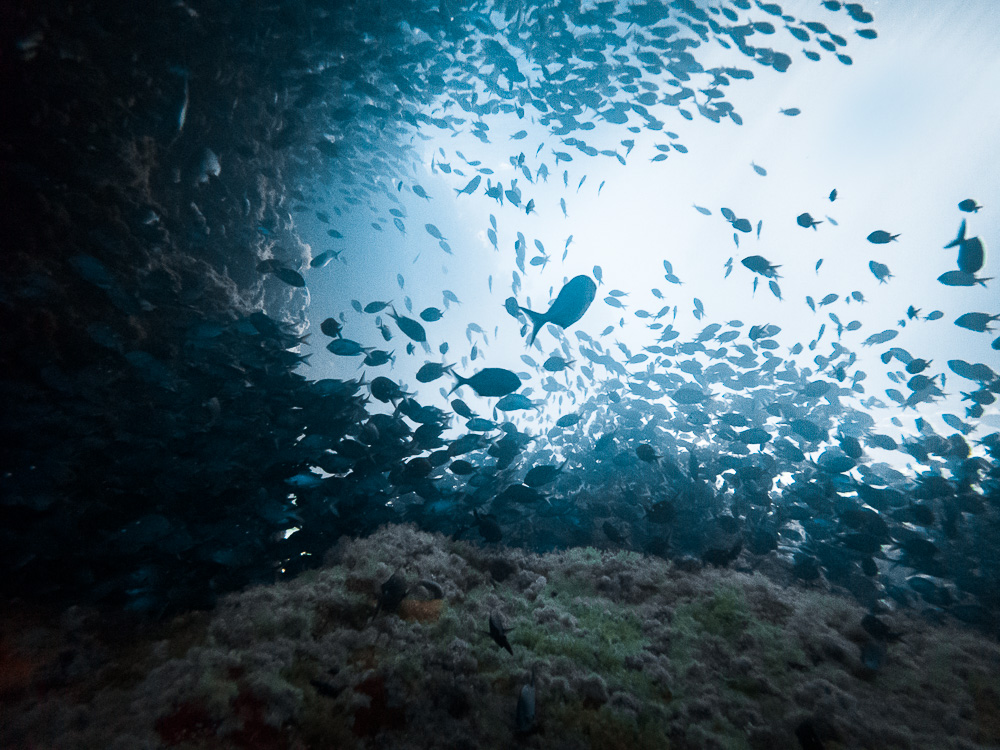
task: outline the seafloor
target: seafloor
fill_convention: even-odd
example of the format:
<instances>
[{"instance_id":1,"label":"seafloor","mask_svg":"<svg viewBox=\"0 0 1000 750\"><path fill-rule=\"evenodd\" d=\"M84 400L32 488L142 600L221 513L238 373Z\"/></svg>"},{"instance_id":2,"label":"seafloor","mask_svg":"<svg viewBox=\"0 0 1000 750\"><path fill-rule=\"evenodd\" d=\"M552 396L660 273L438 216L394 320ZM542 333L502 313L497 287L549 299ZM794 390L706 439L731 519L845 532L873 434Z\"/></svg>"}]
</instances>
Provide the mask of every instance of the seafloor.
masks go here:
<instances>
[{"instance_id":1,"label":"seafloor","mask_svg":"<svg viewBox=\"0 0 1000 750\"><path fill-rule=\"evenodd\" d=\"M883 615L893 633L877 644L860 624L865 612L854 601L815 590L782 587L758 574L711 569L685 570L656 558L583 549L538 556L511 549L486 549L393 525L366 539L340 542L323 567L278 585L258 587L228 597L213 611L187 614L154 628L76 607L57 616L6 604L0 645L0 748L142 749L147 748L574 748L808 748L979 748L1000 746L1000 646L991 639L952 624L932 624L912 612ZM396 614L374 613L380 585L398 571L411 588ZM519 693L535 671L536 717L529 732L516 732L515 713ZM487 624L493 611L509 626L513 656L491 641Z\"/></svg>"}]
</instances>

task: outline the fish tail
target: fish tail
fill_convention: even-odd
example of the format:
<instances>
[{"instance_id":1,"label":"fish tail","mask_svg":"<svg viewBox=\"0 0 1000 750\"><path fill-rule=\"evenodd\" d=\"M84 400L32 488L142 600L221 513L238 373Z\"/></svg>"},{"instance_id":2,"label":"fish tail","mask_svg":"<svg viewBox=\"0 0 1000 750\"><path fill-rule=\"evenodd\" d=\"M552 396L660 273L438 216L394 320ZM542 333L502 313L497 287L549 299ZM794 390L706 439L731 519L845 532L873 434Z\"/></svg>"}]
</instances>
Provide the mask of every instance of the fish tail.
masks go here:
<instances>
[{"instance_id":1,"label":"fish tail","mask_svg":"<svg viewBox=\"0 0 1000 750\"><path fill-rule=\"evenodd\" d=\"M536 312L524 307L519 307L519 309L526 314L532 326L532 331L528 337L527 344L529 347L533 344L537 334L542 327L547 322L544 314Z\"/></svg>"},{"instance_id":2,"label":"fish tail","mask_svg":"<svg viewBox=\"0 0 1000 750\"><path fill-rule=\"evenodd\" d=\"M449 371L456 379L456 383L448 393L447 395L450 396L456 390L463 385L465 385L469 380L468 378L464 378L456 373Z\"/></svg>"}]
</instances>

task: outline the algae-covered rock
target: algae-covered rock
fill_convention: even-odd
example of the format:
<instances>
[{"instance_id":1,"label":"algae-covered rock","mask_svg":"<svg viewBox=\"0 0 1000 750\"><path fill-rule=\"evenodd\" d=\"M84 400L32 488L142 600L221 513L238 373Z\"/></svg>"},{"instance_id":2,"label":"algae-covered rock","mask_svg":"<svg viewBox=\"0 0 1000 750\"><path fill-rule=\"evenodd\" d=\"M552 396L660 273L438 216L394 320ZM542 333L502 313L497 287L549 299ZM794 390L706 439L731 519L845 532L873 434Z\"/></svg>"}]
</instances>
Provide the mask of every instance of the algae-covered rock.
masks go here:
<instances>
[{"instance_id":1,"label":"algae-covered rock","mask_svg":"<svg viewBox=\"0 0 1000 750\"><path fill-rule=\"evenodd\" d=\"M904 614L883 615L903 637L884 646L884 661L874 673L861 668L861 652L871 638L860 624L865 613L853 600L795 588L781 588L761 576L709 569L687 573L658 558L581 549L546 555L481 548L393 525L364 540L341 541L322 569L279 584L255 587L226 598L215 610L133 639L128 646L81 632L85 625L20 627L20 636L5 635L5 651L34 666L22 693L8 697L10 720L0 726L0 746L125 747L207 748L240 747L251 735L273 747L493 748L520 745L541 748L798 747L803 735L828 747L971 748L994 746L999 739L996 678L1000 671L1000 646L955 624L936 626ZM409 586L397 611L373 615L380 583L396 571L408 581L433 580L433 591ZM102 655L93 670L54 682L61 637L67 649ZM535 713L529 731L517 733L516 706L533 674ZM513 654L498 647L487 632L490 614L502 616ZM500 583L489 573L499 555L514 571ZM31 649L32 633L46 633L47 647Z\"/></svg>"}]
</instances>

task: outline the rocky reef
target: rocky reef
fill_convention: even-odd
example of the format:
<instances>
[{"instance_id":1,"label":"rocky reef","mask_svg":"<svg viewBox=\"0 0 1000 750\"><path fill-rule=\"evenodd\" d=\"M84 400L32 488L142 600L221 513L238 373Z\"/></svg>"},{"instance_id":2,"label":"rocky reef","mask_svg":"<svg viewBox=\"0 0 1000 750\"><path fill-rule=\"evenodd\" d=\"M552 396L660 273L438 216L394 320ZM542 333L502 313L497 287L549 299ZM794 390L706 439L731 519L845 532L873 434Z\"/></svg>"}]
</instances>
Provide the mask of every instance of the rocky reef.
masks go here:
<instances>
[{"instance_id":1,"label":"rocky reef","mask_svg":"<svg viewBox=\"0 0 1000 750\"><path fill-rule=\"evenodd\" d=\"M584 548L544 555L503 548L481 548L403 526L388 526L364 540L341 539L322 566L290 580L229 595L212 611L192 612L153 626L76 606L57 616L6 605L0 649L0 694L5 702L0 739L4 748L465 748L517 746L555 748L985 748L1000 743L1000 645L953 622L930 623L913 611L882 614L875 628L855 601L815 589L785 588L757 573L680 566L654 557ZM534 674L534 718L526 727L515 722L519 696ZM513 655L491 641L488 626L492 615L506 628Z\"/></svg>"}]
</instances>

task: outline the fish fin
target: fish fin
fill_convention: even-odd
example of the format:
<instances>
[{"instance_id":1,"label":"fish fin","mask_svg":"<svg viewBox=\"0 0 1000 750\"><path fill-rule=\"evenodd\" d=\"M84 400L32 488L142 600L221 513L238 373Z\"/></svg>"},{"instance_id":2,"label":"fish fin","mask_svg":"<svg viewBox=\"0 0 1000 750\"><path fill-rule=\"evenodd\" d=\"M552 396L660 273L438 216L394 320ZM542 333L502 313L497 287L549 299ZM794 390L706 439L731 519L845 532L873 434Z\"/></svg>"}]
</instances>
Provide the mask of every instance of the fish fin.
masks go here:
<instances>
[{"instance_id":1,"label":"fish fin","mask_svg":"<svg viewBox=\"0 0 1000 750\"><path fill-rule=\"evenodd\" d=\"M947 249L958 246L963 243L965 239L966 225L966 220L963 218L958 235L955 240L944 246L944 249Z\"/></svg>"}]
</instances>

